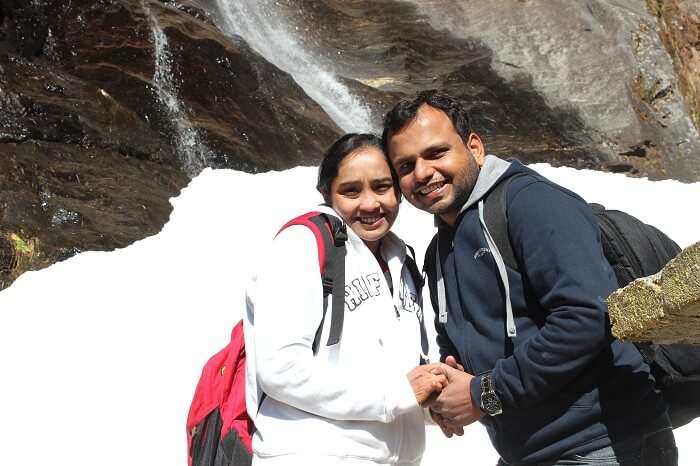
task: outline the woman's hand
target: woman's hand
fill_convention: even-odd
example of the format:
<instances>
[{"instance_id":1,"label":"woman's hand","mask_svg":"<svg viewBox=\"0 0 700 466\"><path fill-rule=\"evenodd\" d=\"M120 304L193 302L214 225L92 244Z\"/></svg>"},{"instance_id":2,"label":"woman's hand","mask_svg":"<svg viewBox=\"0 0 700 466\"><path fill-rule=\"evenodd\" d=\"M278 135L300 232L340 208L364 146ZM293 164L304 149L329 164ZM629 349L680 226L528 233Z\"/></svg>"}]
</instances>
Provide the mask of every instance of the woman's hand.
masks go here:
<instances>
[{"instance_id":1,"label":"woman's hand","mask_svg":"<svg viewBox=\"0 0 700 466\"><path fill-rule=\"evenodd\" d=\"M422 365L415 368L406 375L414 392L418 404L422 407L427 407L447 385L448 381L441 364L438 363L434 364Z\"/></svg>"}]
</instances>

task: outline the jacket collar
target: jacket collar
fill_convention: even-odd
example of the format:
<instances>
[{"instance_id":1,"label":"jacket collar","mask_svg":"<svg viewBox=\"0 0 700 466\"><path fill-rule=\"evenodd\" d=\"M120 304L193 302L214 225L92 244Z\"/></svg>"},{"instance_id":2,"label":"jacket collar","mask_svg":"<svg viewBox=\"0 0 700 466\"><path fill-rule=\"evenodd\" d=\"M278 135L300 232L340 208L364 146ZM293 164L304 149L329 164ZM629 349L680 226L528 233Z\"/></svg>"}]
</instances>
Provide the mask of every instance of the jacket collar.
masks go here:
<instances>
[{"instance_id":1,"label":"jacket collar","mask_svg":"<svg viewBox=\"0 0 700 466\"><path fill-rule=\"evenodd\" d=\"M484 163L480 169L475 186L466 202L461 206L458 217L466 211L470 207L474 205L488 193L499 181L511 166L511 162L504 160L492 155L486 155ZM450 227L437 215L435 215L435 226L439 228Z\"/></svg>"}]
</instances>

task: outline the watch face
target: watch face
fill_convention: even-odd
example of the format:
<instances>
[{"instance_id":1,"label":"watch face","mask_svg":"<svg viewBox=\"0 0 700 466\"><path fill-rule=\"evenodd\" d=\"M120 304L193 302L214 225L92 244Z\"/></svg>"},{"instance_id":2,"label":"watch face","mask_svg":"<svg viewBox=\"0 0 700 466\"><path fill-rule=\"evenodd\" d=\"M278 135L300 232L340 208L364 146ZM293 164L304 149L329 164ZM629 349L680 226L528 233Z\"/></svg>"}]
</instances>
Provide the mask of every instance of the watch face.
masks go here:
<instances>
[{"instance_id":1,"label":"watch face","mask_svg":"<svg viewBox=\"0 0 700 466\"><path fill-rule=\"evenodd\" d=\"M500 401L494 392L488 392L482 394L482 407L486 413L492 416L497 415L502 413L502 409Z\"/></svg>"}]
</instances>

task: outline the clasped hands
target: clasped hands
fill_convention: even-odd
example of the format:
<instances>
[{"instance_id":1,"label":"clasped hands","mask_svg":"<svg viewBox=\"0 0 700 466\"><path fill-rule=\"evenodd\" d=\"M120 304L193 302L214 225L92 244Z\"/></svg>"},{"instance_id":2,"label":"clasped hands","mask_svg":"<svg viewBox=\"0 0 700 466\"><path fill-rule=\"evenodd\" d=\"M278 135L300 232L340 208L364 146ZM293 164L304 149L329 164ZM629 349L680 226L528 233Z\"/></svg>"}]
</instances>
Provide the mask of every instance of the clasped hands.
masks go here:
<instances>
[{"instance_id":1,"label":"clasped hands","mask_svg":"<svg viewBox=\"0 0 700 466\"><path fill-rule=\"evenodd\" d=\"M463 436L463 427L480 419L483 415L482 411L472 401L470 386L473 376L465 371L453 356L448 356L444 363L436 363L419 366L412 370L407 376L420 407L430 408L431 417L440 427L447 437L454 435Z\"/></svg>"}]
</instances>

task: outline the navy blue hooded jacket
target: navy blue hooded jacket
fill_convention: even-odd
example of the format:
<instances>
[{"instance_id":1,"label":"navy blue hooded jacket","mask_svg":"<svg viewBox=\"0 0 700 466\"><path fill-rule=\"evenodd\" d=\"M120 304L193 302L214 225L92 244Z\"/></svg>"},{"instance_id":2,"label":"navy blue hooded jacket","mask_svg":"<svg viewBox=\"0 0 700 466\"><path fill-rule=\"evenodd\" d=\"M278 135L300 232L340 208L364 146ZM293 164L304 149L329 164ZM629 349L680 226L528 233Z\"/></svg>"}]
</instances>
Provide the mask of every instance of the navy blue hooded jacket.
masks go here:
<instances>
[{"instance_id":1,"label":"navy blue hooded jacket","mask_svg":"<svg viewBox=\"0 0 700 466\"><path fill-rule=\"evenodd\" d=\"M442 223L438 233L439 251L439 269L427 267L441 357L454 355L469 373L477 375L470 386L474 404L481 402L480 374L491 372L497 394L503 406L503 414L482 419L494 446L503 459L510 463L546 461L589 452L641 433L645 426L664 414L666 407L638 350L631 344L614 340L610 335L605 298L618 287L614 275L602 252L599 229L589 206L577 195L549 181L517 162L509 163L488 155L474 189L452 228ZM517 334L513 339L507 336L504 280L500 278L495 258L499 253L488 246L477 203L499 183L518 172L527 172L531 176L519 176L508 185L506 200L509 236L520 272L507 268L507 280ZM439 316L437 275L443 277L447 313L445 322ZM437 262L426 256L426 265Z\"/></svg>"}]
</instances>

